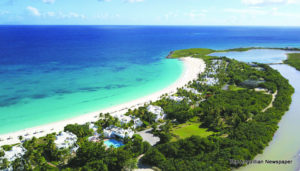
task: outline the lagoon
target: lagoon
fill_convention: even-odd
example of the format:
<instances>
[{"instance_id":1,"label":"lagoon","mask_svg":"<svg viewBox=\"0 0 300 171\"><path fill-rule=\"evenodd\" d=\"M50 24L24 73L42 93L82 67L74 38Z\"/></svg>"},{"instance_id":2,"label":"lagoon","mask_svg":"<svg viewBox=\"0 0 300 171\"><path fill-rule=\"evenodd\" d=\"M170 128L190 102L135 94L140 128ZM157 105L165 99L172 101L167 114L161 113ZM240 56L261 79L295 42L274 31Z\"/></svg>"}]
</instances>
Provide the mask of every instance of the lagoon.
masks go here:
<instances>
[{"instance_id":1,"label":"lagoon","mask_svg":"<svg viewBox=\"0 0 300 171\"><path fill-rule=\"evenodd\" d=\"M272 49L254 49L244 52L235 51L227 52L216 52L209 55L214 56L225 56L236 59L241 61L248 62L270 63L280 63L284 60L286 59L286 53L291 53L291 51L278 50Z\"/></svg>"}]
</instances>

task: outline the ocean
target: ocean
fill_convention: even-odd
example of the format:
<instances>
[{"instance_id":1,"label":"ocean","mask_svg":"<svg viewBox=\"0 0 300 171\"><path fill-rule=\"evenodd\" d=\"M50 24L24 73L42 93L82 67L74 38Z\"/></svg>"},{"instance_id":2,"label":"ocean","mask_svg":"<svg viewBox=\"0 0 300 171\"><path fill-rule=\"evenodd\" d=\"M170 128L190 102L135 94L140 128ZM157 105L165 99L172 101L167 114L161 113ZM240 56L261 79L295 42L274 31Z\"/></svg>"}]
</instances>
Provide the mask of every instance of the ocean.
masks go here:
<instances>
[{"instance_id":1,"label":"ocean","mask_svg":"<svg viewBox=\"0 0 300 171\"><path fill-rule=\"evenodd\" d=\"M300 47L300 28L292 27L221 27L171 26L0 26L0 134L12 132L31 127L66 119L126 102L153 93L166 87L177 80L184 69L182 64L179 60L165 58L171 50L202 47L206 48L221 49L255 46L270 47Z\"/></svg>"}]
</instances>

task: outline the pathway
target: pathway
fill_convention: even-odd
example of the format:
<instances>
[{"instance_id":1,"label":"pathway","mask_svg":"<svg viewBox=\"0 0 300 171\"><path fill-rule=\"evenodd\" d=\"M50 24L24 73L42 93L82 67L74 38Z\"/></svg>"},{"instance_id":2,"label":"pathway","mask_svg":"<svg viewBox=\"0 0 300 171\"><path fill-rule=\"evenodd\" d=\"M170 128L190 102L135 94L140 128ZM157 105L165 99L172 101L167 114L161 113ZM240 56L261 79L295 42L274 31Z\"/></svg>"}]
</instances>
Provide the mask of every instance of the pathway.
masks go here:
<instances>
[{"instance_id":1,"label":"pathway","mask_svg":"<svg viewBox=\"0 0 300 171\"><path fill-rule=\"evenodd\" d=\"M276 92L272 94L272 100L270 104L264 109L261 111L264 112L270 108L273 107L273 103L277 95L278 91L276 89Z\"/></svg>"}]
</instances>

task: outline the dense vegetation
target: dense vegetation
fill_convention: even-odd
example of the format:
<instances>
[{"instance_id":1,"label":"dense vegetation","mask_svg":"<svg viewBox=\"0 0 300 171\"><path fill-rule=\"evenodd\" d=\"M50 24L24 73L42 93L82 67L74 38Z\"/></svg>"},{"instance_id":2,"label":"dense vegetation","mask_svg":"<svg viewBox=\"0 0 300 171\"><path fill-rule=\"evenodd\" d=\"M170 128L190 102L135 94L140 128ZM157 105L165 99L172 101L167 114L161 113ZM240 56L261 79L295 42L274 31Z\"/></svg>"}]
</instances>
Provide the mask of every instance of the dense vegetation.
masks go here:
<instances>
[{"instance_id":1,"label":"dense vegetation","mask_svg":"<svg viewBox=\"0 0 300 171\"><path fill-rule=\"evenodd\" d=\"M72 159L67 166L69 168L65 170L99 170L103 171L112 170L120 170L124 169L130 170L136 167L137 162L136 159L139 155L144 153L150 148L150 144L144 142L140 136L136 135L132 139L127 142L125 146L118 148L111 148L107 149L103 144L103 142L99 143L95 143L86 141L80 147L76 154L76 157Z\"/></svg>"},{"instance_id":2,"label":"dense vegetation","mask_svg":"<svg viewBox=\"0 0 300 171\"><path fill-rule=\"evenodd\" d=\"M283 62L287 64L288 64L294 67L298 70L300 70L300 53L292 53L288 54L288 59Z\"/></svg>"},{"instance_id":3,"label":"dense vegetation","mask_svg":"<svg viewBox=\"0 0 300 171\"><path fill-rule=\"evenodd\" d=\"M87 124L82 125L74 124L72 125L67 125L64 129L64 131L66 131L70 132L74 134L79 138L84 138L82 137L90 136L92 135L92 131L89 129L89 125Z\"/></svg>"},{"instance_id":4,"label":"dense vegetation","mask_svg":"<svg viewBox=\"0 0 300 171\"><path fill-rule=\"evenodd\" d=\"M281 74L267 65L260 64L250 65L226 58L222 58L225 68L219 68L216 75L220 80L219 85L209 86L199 86L196 82L192 83L192 87L206 94L206 100L190 109L193 117L198 117L198 123L201 123L199 127L208 128L216 133L207 137L196 134L188 138L161 143L147 152L143 158L143 161L148 164L157 166L163 170L223 170L230 170L235 167L241 166L230 163L230 159L241 160L248 160L252 159L266 147L271 140L278 126L277 125L284 113L288 110L294 90L289 84L287 80L281 76ZM276 90L278 93L272 107L264 112L261 111L270 103L271 99L270 93L274 93ZM259 92L253 91L255 87L267 88L269 92ZM215 58L207 56L205 49L205 59L208 63ZM157 134L171 134L173 133L161 129ZM252 85L244 83L249 80L257 81L259 83ZM232 88L223 91L222 87L227 84ZM195 52L193 49L192 52L184 52L187 54ZM191 55L197 57L199 55ZM172 126L176 126L175 122Z\"/></svg>"},{"instance_id":5,"label":"dense vegetation","mask_svg":"<svg viewBox=\"0 0 300 171\"><path fill-rule=\"evenodd\" d=\"M265 107L271 102L271 96L261 93L249 90L245 90L241 91L225 91L215 95L210 98L205 102L200 105L199 109L199 113L202 123L203 121L203 126L207 127L215 131L221 131L225 129L223 128L230 127L237 127L241 123L245 122L254 115L260 113L263 109Z\"/></svg>"}]
</instances>

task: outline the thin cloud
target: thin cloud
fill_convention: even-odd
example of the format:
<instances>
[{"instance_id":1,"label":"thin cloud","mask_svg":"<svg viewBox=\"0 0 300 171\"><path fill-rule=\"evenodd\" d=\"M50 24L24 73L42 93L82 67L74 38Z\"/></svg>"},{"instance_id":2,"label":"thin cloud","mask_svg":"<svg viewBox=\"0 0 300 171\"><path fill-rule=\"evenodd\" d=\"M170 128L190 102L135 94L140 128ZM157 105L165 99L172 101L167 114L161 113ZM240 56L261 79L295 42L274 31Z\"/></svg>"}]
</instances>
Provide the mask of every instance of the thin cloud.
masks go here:
<instances>
[{"instance_id":1,"label":"thin cloud","mask_svg":"<svg viewBox=\"0 0 300 171\"><path fill-rule=\"evenodd\" d=\"M264 15L268 13L264 10L254 8L242 9L238 9L230 8L228 9L224 9L224 12L233 13L243 14L256 15Z\"/></svg>"},{"instance_id":2,"label":"thin cloud","mask_svg":"<svg viewBox=\"0 0 300 171\"><path fill-rule=\"evenodd\" d=\"M54 0L43 0L43 2L48 4L52 4L56 1Z\"/></svg>"},{"instance_id":3,"label":"thin cloud","mask_svg":"<svg viewBox=\"0 0 300 171\"><path fill-rule=\"evenodd\" d=\"M65 13L61 12L58 12L56 15L55 12L53 16L57 16L58 18L65 19L75 18L82 19L86 19L86 16L85 15L74 12Z\"/></svg>"},{"instance_id":4,"label":"thin cloud","mask_svg":"<svg viewBox=\"0 0 300 171\"><path fill-rule=\"evenodd\" d=\"M242 2L243 4L256 6L261 5L266 5L281 4L290 4L299 3L300 1L300 0L242 0Z\"/></svg>"},{"instance_id":5,"label":"thin cloud","mask_svg":"<svg viewBox=\"0 0 300 171\"><path fill-rule=\"evenodd\" d=\"M31 14L34 16L41 16L41 14L37 8L30 6L28 6L27 9L30 13Z\"/></svg>"},{"instance_id":6,"label":"thin cloud","mask_svg":"<svg viewBox=\"0 0 300 171\"><path fill-rule=\"evenodd\" d=\"M191 19L195 19L201 17L205 17L207 12L206 10L199 11L197 10L191 10L193 11L189 11L191 12L184 14L190 17Z\"/></svg>"}]
</instances>

